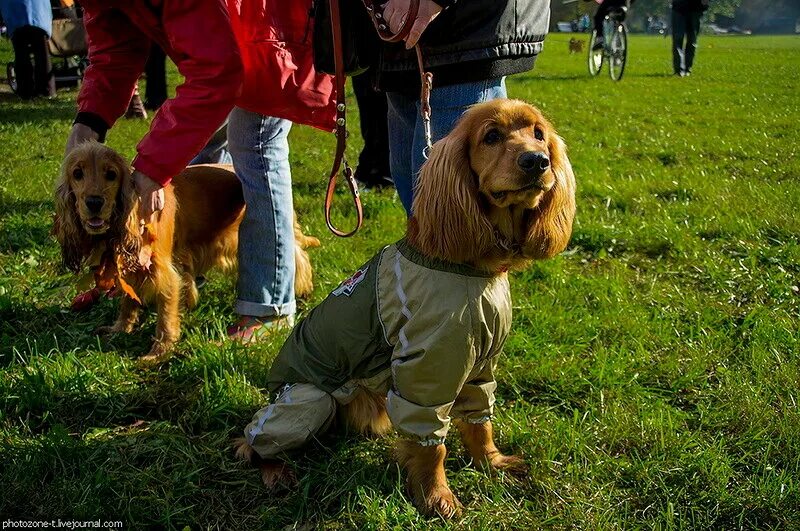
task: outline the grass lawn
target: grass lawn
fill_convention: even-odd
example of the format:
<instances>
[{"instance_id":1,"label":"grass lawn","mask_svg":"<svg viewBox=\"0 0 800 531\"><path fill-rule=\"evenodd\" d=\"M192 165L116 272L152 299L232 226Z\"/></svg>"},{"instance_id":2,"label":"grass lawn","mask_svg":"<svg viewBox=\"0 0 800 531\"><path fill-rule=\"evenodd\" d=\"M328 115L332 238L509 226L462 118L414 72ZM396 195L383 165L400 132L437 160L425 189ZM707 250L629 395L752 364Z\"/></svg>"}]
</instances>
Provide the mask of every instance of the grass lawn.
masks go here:
<instances>
[{"instance_id":1,"label":"grass lawn","mask_svg":"<svg viewBox=\"0 0 800 531\"><path fill-rule=\"evenodd\" d=\"M391 440L366 440L334 433L296 459L301 486L287 496L266 495L257 472L233 458L228 445L265 401L263 390L269 365L281 341L250 348L212 345L233 318L234 279L217 275L202 291L200 307L184 316L182 337L173 360L157 369L140 369L134 361L148 349L154 317L134 336L98 339L92 330L113 320L116 302L106 301L84 314L67 311L75 279L60 269L58 248L50 235L53 184L74 110L74 92L62 91L56 100L26 103L0 93L0 517L37 519L122 520L128 527L386 529L455 527L463 529L800 528L800 215L800 37L701 37L695 74L685 79L671 77L669 42L659 37L633 36L629 66L622 83L587 76L584 55L568 55L568 35L551 35L534 72L508 79L509 94L540 105L567 141L578 182L578 215L571 244L564 255L512 276L515 320L500 366L496 428L501 448L525 455L531 471L526 480L488 476L468 463L456 436L449 438L448 479L466 511L453 525L420 517L404 494L401 475L390 457ZM392 192L365 193L366 227L353 239L338 240L326 231L322 214L325 175L333 153L333 136L297 126L291 138L296 207L307 232L321 237L323 248L311 252L317 280L313 299L300 304L303 314L383 244L399 239L404 229L404 211ZM109 135L109 144L130 156L147 123L122 120ZM351 161L358 152L357 119L352 114ZM10 45L1 43L0 60L10 59Z\"/></svg>"}]
</instances>

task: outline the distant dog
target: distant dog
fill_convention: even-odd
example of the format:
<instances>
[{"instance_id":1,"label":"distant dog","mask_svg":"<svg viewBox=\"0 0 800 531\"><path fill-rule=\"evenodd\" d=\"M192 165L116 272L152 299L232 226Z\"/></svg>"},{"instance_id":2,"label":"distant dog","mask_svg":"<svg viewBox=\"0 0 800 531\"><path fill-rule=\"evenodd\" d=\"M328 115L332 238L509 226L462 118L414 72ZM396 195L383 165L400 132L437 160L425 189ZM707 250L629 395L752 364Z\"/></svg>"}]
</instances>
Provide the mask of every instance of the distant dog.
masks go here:
<instances>
[{"instance_id":1,"label":"distant dog","mask_svg":"<svg viewBox=\"0 0 800 531\"><path fill-rule=\"evenodd\" d=\"M194 279L215 266L228 270L236 265L239 227L245 208L241 185L231 167L220 165L198 165L187 168L166 187L164 208L147 226L139 215L139 200L134 188L128 163L111 148L97 142L86 142L76 147L65 158L56 191L56 211L54 232L61 246L63 261L67 268L77 273L86 265L90 267L99 288L123 293L118 318L113 326L102 328L103 332L131 332L136 324L141 304L155 301L158 313L155 340L145 360L158 360L168 353L180 334L179 304L182 298L189 309L197 304L199 294ZM319 246L318 239L303 235L295 218L296 293L300 296L309 294L313 288L311 265L304 248Z\"/></svg>"},{"instance_id":2,"label":"distant dog","mask_svg":"<svg viewBox=\"0 0 800 531\"><path fill-rule=\"evenodd\" d=\"M576 38L571 38L569 42L569 50L570 54L579 53L583 53L584 41Z\"/></svg>"},{"instance_id":3,"label":"distant dog","mask_svg":"<svg viewBox=\"0 0 800 531\"><path fill-rule=\"evenodd\" d=\"M338 411L355 431L384 434L394 426L403 436L395 452L407 475L407 487L416 507L424 513L453 517L460 505L445 478L445 437L452 422L459 429L466 449L476 464L513 471L525 471L523 459L501 453L494 443L491 418L494 402L495 368L511 326L511 304L507 272L556 255L565 248L571 235L575 206L575 181L563 141L537 108L517 100L498 99L470 107L450 134L435 144L421 171L405 239L386 247L341 284L295 328L272 365L267 384L276 395L269 406L257 412L237 444L237 454L259 466L267 487L291 484L294 475L281 458L285 452L304 445L332 424Z\"/></svg>"}]
</instances>

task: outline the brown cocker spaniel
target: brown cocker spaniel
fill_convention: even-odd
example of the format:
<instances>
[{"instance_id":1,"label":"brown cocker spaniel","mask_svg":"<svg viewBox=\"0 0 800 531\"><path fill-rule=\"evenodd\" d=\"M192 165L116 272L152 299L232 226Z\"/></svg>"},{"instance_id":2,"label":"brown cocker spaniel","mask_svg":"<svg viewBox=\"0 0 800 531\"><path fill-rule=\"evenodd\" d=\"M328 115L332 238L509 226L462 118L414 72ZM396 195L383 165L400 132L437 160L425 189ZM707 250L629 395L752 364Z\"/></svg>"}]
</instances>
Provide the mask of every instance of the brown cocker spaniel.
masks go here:
<instances>
[{"instance_id":1,"label":"brown cocker spaniel","mask_svg":"<svg viewBox=\"0 0 800 531\"><path fill-rule=\"evenodd\" d=\"M258 412L236 445L237 454L260 467L265 484L270 487L292 482L293 474L280 456L327 427L324 415L309 429L310 419L326 408L334 408L354 430L382 435L393 426L406 436L397 446L397 458L407 473L407 486L416 506L424 513L452 517L461 506L447 484L444 467L446 451L443 435L452 418L474 463L497 469L525 471L523 459L501 453L495 444L490 418L494 396L493 364L510 329L510 302L506 272L522 269L535 260L550 258L564 250L570 238L575 210L575 181L564 143L540 111L523 101L501 99L471 106L448 136L436 143L421 170L405 241L386 248L337 289L297 327L274 361L268 381L276 396L268 407ZM363 323L381 323L363 350L351 344L363 331L345 318L333 328L324 319L335 309L347 309L350 300L362 305ZM476 356L454 351L453 345L470 345L464 348L489 355L476 362ZM418 317L426 312L438 312L438 299L456 301L441 306L446 311ZM457 342L458 333L474 334L468 341ZM439 292L441 285L426 279L437 279L451 291ZM313 339L326 331L322 345ZM427 273L434 268L446 273Z\"/></svg>"},{"instance_id":2,"label":"brown cocker spaniel","mask_svg":"<svg viewBox=\"0 0 800 531\"><path fill-rule=\"evenodd\" d=\"M87 265L99 289L122 293L118 318L112 327L103 327L102 332L131 332L136 324L141 305L154 302L158 313L154 342L148 355L143 360L160 360L168 354L180 334L180 302L192 309L198 302L198 293L195 278L216 266L229 270L236 265L238 230L245 208L241 186L231 167L220 165L200 165L188 167L165 188L165 207L146 225L139 215L139 201L134 189L128 163L111 148L96 142L85 142L74 149L65 157L56 190L54 232L61 246L63 262L68 269L78 273ZM313 288L310 262L304 248L319 245L318 239L302 235L295 219L296 253L296 292L298 296L308 295Z\"/></svg>"}]
</instances>

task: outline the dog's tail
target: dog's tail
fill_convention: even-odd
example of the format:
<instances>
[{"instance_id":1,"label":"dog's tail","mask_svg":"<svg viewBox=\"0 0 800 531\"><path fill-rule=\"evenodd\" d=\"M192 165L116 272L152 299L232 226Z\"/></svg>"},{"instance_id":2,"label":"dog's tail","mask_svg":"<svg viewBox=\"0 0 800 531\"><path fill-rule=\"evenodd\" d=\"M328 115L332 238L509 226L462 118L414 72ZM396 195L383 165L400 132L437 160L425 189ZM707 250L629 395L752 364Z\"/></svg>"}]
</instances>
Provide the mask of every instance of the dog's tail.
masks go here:
<instances>
[{"instance_id":1,"label":"dog's tail","mask_svg":"<svg viewBox=\"0 0 800 531\"><path fill-rule=\"evenodd\" d=\"M304 298L310 296L313 291L313 272L310 258L306 249L320 246L320 242L316 237L305 235L302 230L295 214L294 219L295 255L295 293L297 297Z\"/></svg>"}]
</instances>

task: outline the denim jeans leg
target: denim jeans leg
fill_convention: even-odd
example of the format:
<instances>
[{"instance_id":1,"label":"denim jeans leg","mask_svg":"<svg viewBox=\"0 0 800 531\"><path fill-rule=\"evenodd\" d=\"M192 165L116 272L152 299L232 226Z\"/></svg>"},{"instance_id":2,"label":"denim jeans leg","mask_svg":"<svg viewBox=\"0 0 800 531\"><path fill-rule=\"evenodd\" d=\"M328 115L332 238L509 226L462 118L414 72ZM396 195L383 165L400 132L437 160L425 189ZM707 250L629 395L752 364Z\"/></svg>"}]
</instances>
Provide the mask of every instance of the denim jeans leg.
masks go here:
<instances>
[{"instance_id":1,"label":"denim jeans leg","mask_svg":"<svg viewBox=\"0 0 800 531\"><path fill-rule=\"evenodd\" d=\"M424 128L420 114L420 101L416 98L410 98L399 93L389 92L389 126L392 155L392 174L400 197L406 212L410 215L414 187L418 173L425 161L423 153L425 147ZM434 143L450 133L463 113L472 105L494 99L507 97L505 78L501 77L481 81L445 86L433 89L430 100L431 108L431 127L432 139ZM399 161L395 161L395 149L399 145L398 155L404 158Z\"/></svg>"},{"instance_id":2,"label":"denim jeans leg","mask_svg":"<svg viewBox=\"0 0 800 531\"><path fill-rule=\"evenodd\" d=\"M387 113L390 160L390 171L400 200L407 213L411 212L412 190L412 158L413 136L417 120L416 116L417 110L414 99L398 92L388 92L387 97L388 108Z\"/></svg>"},{"instance_id":3,"label":"denim jeans leg","mask_svg":"<svg viewBox=\"0 0 800 531\"><path fill-rule=\"evenodd\" d=\"M229 118L226 119L215 132L198 154L191 160L190 165L197 164L232 164L232 159L228 149L228 145L227 130Z\"/></svg>"},{"instance_id":4,"label":"denim jeans leg","mask_svg":"<svg viewBox=\"0 0 800 531\"><path fill-rule=\"evenodd\" d=\"M238 314L262 317L293 315L296 310L294 287L295 264L294 257L293 207L288 139L291 121L262 115L236 107L231 113L228 128L228 144L236 173L242 184L245 202L247 206L239 231L238 259L239 263L238 293L235 310Z\"/></svg>"}]
</instances>

